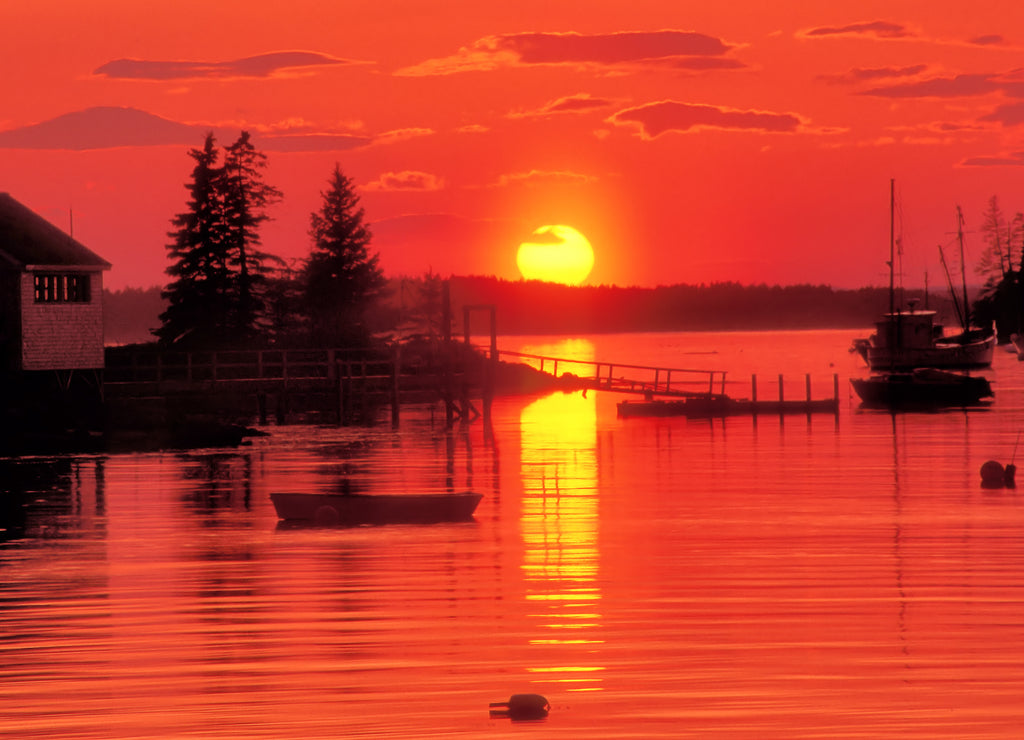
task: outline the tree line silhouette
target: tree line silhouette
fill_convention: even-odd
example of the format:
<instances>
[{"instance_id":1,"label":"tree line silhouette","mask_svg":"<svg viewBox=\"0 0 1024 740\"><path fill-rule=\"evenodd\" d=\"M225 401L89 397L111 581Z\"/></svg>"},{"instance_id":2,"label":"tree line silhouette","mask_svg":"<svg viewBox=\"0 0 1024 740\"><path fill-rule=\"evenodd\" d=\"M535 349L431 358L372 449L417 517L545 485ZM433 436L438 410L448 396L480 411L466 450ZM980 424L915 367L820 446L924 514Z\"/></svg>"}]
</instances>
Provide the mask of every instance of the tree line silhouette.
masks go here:
<instances>
[{"instance_id":1,"label":"tree line silhouette","mask_svg":"<svg viewBox=\"0 0 1024 740\"><path fill-rule=\"evenodd\" d=\"M282 193L262 179L267 157L253 146L248 132L242 131L238 139L221 152L212 133L207 133L202 147L188 151L194 162L185 210L174 217L167 247L169 282L160 294L164 305L153 333L162 345L186 349L220 349L287 344L294 346L311 345L355 346L368 344L369 332L363 316L387 284L378 263L379 255L369 252L370 237L353 183L336 165L323 192L321 208L310 216L311 249L308 257L291 265L262 249L259 231L271 207L282 199Z\"/></svg>"},{"instance_id":2,"label":"tree line silhouette","mask_svg":"<svg viewBox=\"0 0 1024 740\"><path fill-rule=\"evenodd\" d=\"M461 331L462 305L495 305L499 332L507 334L552 334L649 331L865 328L888 310L888 294L884 287L837 291L826 285L767 286L728 282L654 287L576 286L479 276L441 278L438 274L384 277L354 184L336 163L322 192L320 208L310 215L308 256L290 263L262 250L259 230L284 194L263 180L267 159L244 130L223 152L210 132L200 147L187 151L193 163L185 209L171 219L166 287L105 292L107 343L140 343L155 337L161 345L184 349L228 349L244 347L365 347L413 337L436 339L444 334L442 315L445 289L455 332ZM1019 332L1021 324L1024 216L1007 222L993 197L984 228L988 248L978 268L988 280L973 313L976 321L997 320ZM937 310L948 323L954 312L949 295L907 290L901 297L901 306L912 299Z\"/></svg>"}]
</instances>

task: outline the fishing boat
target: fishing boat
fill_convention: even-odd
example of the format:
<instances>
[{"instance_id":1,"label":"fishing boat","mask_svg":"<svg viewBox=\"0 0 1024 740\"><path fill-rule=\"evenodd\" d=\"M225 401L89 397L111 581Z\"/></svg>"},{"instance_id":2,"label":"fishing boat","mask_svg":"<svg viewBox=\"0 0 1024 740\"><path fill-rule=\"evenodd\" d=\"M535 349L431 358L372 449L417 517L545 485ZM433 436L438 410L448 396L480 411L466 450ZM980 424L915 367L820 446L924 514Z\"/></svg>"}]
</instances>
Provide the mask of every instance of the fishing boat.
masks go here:
<instances>
[{"instance_id":1,"label":"fishing boat","mask_svg":"<svg viewBox=\"0 0 1024 740\"><path fill-rule=\"evenodd\" d=\"M460 492L412 494L318 493L290 492L271 493L270 497L280 520L321 525L335 525L352 526L366 524L388 524L409 523L424 524L472 520L474 511L482 498L481 494L470 491Z\"/></svg>"},{"instance_id":2,"label":"fishing boat","mask_svg":"<svg viewBox=\"0 0 1024 740\"><path fill-rule=\"evenodd\" d=\"M991 366L996 340L994 328L976 328L970 326L967 290L964 281L961 297L954 291L941 247L939 252L949 285L954 306L962 325L962 331L947 336L941 324L936 323L936 311L916 308L916 301L908 301L910 310L896 307L894 278L895 260L894 210L895 206L894 184L891 180L890 195L890 259L889 311L875 323L875 332L868 337L853 339L851 351L859 353L871 370L904 371L919 368L962 369L977 369ZM958 235L960 247L961 272L964 276L963 217L958 208Z\"/></svg>"},{"instance_id":3,"label":"fishing boat","mask_svg":"<svg viewBox=\"0 0 1024 740\"><path fill-rule=\"evenodd\" d=\"M913 304L909 310L900 309L886 314L875 324L875 332L867 338L858 338L853 341L853 350L858 353L872 370L888 369L905 370L921 367L949 369L979 369L991 366L995 345L995 333L990 330L971 328L954 335L944 335L942 326L935 322L936 312L932 310L918 310Z\"/></svg>"},{"instance_id":4,"label":"fishing boat","mask_svg":"<svg viewBox=\"0 0 1024 740\"><path fill-rule=\"evenodd\" d=\"M989 381L985 377L932 368L919 368L909 371L897 371L877 374L864 378L851 378L850 382L866 408L931 408L976 406L994 395Z\"/></svg>"}]
</instances>

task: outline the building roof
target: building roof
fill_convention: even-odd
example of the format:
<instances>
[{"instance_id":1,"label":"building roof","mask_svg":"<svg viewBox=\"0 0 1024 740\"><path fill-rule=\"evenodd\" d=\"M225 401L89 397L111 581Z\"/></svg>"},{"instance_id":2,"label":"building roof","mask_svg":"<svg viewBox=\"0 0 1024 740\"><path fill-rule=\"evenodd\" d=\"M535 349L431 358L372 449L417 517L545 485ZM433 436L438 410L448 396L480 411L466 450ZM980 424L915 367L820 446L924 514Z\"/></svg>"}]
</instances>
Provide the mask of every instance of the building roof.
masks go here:
<instances>
[{"instance_id":1,"label":"building roof","mask_svg":"<svg viewBox=\"0 0 1024 740\"><path fill-rule=\"evenodd\" d=\"M0 193L0 267L6 264L22 269L56 268L75 268L91 270L108 270L111 265L72 237L25 206L6 193Z\"/></svg>"}]
</instances>

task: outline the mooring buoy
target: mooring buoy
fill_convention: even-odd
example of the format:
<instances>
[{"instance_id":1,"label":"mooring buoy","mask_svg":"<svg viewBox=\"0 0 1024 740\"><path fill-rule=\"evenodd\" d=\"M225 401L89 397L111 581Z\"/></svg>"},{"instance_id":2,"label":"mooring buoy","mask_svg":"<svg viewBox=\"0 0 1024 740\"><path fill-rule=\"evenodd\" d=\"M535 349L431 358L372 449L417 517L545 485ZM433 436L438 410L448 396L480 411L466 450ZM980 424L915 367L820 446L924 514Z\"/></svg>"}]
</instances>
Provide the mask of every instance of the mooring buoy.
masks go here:
<instances>
[{"instance_id":1,"label":"mooring buoy","mask_svg":"<svg viewBox=\"0 0 1024 740\"><path fill-rule=\"evenodd\" d=\"M981 467L980 471L982 482L982 486L988 488L1002 488L1005 484L1005 470L1002 464L994 460L987 460Z\"/></svg>"},{"instance_id":2,"label":"mooring buoy","mask_svg":"<svg viewBox=\"0 0 1024 740\"><path fill-rule=\"evenodd\" d=\"M507 702L497 702L489 704L491 716L508 717L513 720L531 720L542 719L548 715L550 708L549 702L544 696L537 694L516 694L511 696Z\"/></svg>"}]
</instances>

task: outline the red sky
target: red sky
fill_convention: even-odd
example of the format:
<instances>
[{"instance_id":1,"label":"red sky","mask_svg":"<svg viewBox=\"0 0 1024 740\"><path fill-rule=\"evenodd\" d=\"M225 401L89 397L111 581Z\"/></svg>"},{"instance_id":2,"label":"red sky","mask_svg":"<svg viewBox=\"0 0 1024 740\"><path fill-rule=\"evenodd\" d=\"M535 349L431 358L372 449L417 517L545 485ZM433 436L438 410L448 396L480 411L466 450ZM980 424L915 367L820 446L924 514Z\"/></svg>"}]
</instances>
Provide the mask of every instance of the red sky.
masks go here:
<instances>
[{"instance_id":1,"label":"red sky","mask_svg":"<svg viewBox=\"0 0 1024 740\"><path fill-rule=\"evenodd\" d=\"M889 178L898 184L906 282L942 283L936 244L953 244L957 204L965 211L969 259L981 252L980 227L989 197L997 195L1007 216L1024 209L1024 5L1017 0L975 3L843 1L825 2L551 1L426 3L421 0L144 2L136 0L41 0L4 5L0 27L0 188L67 230L112 263L107 288L163 283L169 220L184 208L191 160L186 153L211 129L226 146L245 128L270 159L266 179L285 193L263 233L264 248L287 259L308 254L308 222L336 161L356 183L387 274L491 274L517 280L516 249L540 225L562 223L582 231L594 245L595 265L589 284L649 285L722 281L829 284L837 288L887 284Z\"/></svg>"}]
</instances>

